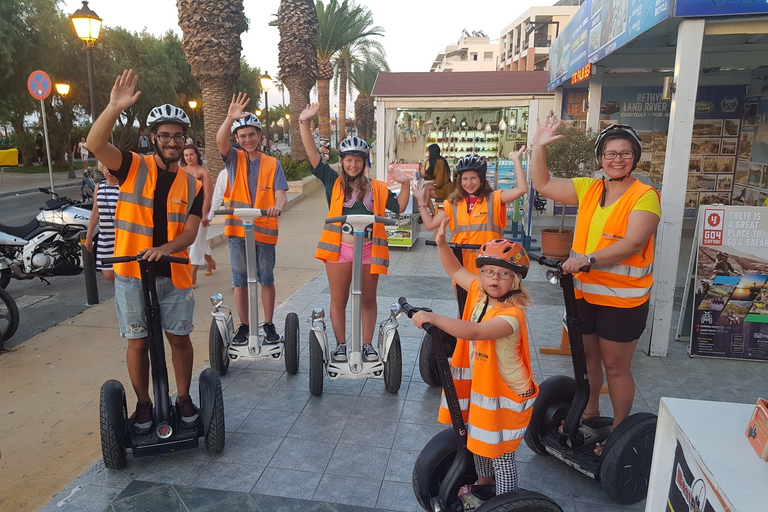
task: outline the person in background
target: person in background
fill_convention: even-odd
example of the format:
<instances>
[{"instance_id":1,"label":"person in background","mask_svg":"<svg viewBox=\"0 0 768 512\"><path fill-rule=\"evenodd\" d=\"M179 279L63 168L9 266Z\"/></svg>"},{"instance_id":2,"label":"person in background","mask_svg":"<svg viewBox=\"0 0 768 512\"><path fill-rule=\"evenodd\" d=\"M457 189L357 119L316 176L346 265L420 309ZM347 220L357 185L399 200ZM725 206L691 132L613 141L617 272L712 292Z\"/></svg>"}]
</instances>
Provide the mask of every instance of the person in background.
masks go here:
<instances>
[{"instance_id":1,"label":"person in background","mask_svg":"<svg viewBox=\"0 0 768 512\"><path fill-rule=\"evenodd\" d=\"M78 144L78 146L83 164L85 170L90 170L89 161L88 163L89 155L89 149L86 143L86 138L87 137L83 136Z\"/></svg>"},{"instance_id":2,"label":"person in background","mask_svg":"<svg viewBox=\"0 0 768 512\"><path fill-rule=\"evenodd\" d=\"M139 130L138 145L138 154L148 154L150 146L149 137L145 134L143 130Z\"/></svg>"},{"instance_id":3,"label":"person in background","mask_svg":"<svg viewBox=\"0 0 768 512\"><path fill-rule=\"evenodd\" d=\"M93 249L93 240L97 225L99 230L96 254L96 267L108 281L115 282L114 272L112 265L102 262L103 258L114 257L115 236L114 219L119 193L119 182L101 162L97 162L97 167L103 174L106 179L98 183L96 188L94 206L90 217L84 245L90 253Z\"/></svg>"},{"instance_id":4,"label":"person in background","mask_svg":"<svg viewBox=\"0 0 768 512\"><path fill-rule=\"evenodd\" d=\"M195 145L189 145L184 148L183 155L183 168L202 183L204 195L203 210L203 215L198 232L194 242L189 249L189 255L192 271L192 287L196 288L198 268L203 264L207 265L205 275L211 275L216 268L216 262L212 257L211 248L207 238L208 227L210 223L208 219L212 201L213 185L209 170L202 164L200 152Z\"/></svg>"},{"instance_id":5,"label":"person in background","mask_svg":"<svg viewBox=\"0 0 768 512\"><path fill-rule=\"evenodd\" d=\"M445 158L440 155L440 147L436 144L432 144L427 148L428 154L424 162L424 168L423 179L428 182L424 186L428 198L446 200L454 192L454 185L451 179L451 173L450 168Z\"/></svg>"}]
</instances>

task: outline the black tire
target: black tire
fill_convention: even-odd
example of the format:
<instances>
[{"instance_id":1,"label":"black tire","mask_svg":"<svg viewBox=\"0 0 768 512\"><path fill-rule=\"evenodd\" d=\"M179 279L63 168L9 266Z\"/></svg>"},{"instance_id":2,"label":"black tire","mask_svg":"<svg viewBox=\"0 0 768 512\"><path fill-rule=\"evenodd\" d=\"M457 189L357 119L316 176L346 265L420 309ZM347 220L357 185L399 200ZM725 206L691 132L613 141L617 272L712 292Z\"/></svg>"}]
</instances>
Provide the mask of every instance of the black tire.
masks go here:
<instances>
[{"instance_id":1,"label":"black tire","mask_svg":"<svg viewBox=\"0 0 768 512\"><path fill-rule=\"evenodd\" d=\"M540 386L539 394L534 401L532 416L524 437L527 446L536 453L546 455L547 452L542 441L552 430L557 429L565 418L575 394L576 384L573 378L565 376L555 376L545 380Z\"/></svg>"},{"instance_id":2,"label":"black tire","mask_svg":"<svg viewBox=\"0 0 768 512\"><path fill-rule=\"evenodd\" d=\"M209 355L211 367L217 371L220 376L226 375L229 366L230 360L228 353L228 349L229 349L221 335L216 319L212 319L209 335Z\"/></svg>"},{"instance_id":3,"label":"black tire","mask_svg":"<svg viewBox=\"0 0 768 512\"><path fill-rule=\"evenodd\" d=\"M9 268L5 268L1 270L0 271L0 288L6 289L11 279L11 271Z\"/></svg>"},{"instance_id":4,"label":"black tire","mask_svg":"<svg viewBox=\"0 0 768 512\"><path fill-rule=\"evenodd\" d=\"M8 340L14 335L18 328L20 319L18 307L9 292L2 288L0 288L0 343Z\"/></svg>"},{"instance_id":5,"label":"black tire","mask_svg":"<svg viewBox=\"0 0 768 512\"><path fill-rule=\"evenodd\" d=\"M214 401L212 405L212 414L210 422L205 432L205 440L206 450L211 453L219 453L223 450L225 442L225 421L223 397L220 378L216 377L216 384ZM202 388L199 396L203 395Z\"/></svg>"},{"instance_id":6,"label":"black tire","mask_svg":"<svg viewBox=\"0 0 768 512\"><path fill-rule=\"evenodd\" d=\"M297 373L299 368L299 342L300 336L299 323L299 319L296 313L291 312L286 316L284 336L285 362L286 373L293 375Z\"/></svg>"},{"instance_id":7,"label":"black tire","mask_svg":"<svg viewBox=\"0 0 768 512\"><path fill-rule=\"evenodd\" d=\"M431 335L425 332L420 345L418 358L420 375L423 381L431 387L437 387L442 386L437 368L437 363L435 359L435 353L433 341Z\"/></svg>"},{"instance_id":8,"label":"black tire","mask_svg":"<svg viewBox=\"0 0 768 512\"><path fill-rule=\"evenodd\" d=\"M546 496L533 492L520 490L518 491L498 496L489 500L476 509L477 512L562 512L562 508Z\"/></svg>"},{"instance_id":9,"label":"black tire","mask_svg":"<svg viewBox=\"0 0 768 512\"><path fill-rule=\"evenodd\" d=\"M310 330L309 339L309 385L310 393L315 396L320 396L323 391L324 366L323 355L323 351L314 331Z\"/></svg>"},{"instance_id":10,"label":"black tire","mask_svg":"<svg viewBox=\"0 0 768 512\"><path fill-rule=\"evenodd\" d=\"M602 452L599 470L601 485L606 494L613 500L622 504L632 504L645 499L648 491L649 478L654 445L657 417L650 413L636 413L628 417L618 425L608 438Z\"/></svg>"},{"instance_id":11,"label":"black tire","mask_svg":"<svg viewBox=\"0 0 768 512\"><path fill-rule=\"evenodd\" d=\"M384 364L384 380L386 390L391 393L397 393L400 388L402 380L402 358L400 338L397 330L395 330L394 336L388 353L387 360Z\"/></svg>"},{"instance_id":12,"label":"black tire","mask_svg":"<svg viewBox=\"0 0 768 512\"><path fill-rule=\"evenodd\" d=\"M415 497L424 510L432 512L430 505L432 498L438 496L441 484L457 453L457 440L452 428L447 428L436 435L424 446L417 459L413 470L412 483ZM464 475L459 485L472 484L478 479L473 466Z\"/></svg>"},{"instance_id":13,"label":"black tire","mask_svg":"<svg viewBox=\"0 0 768 512\"><path fill-rule=\"evenodd\" d=\"M105 467L115 470L122 469L126 464L126 448L120 443L120 439L124 439L127 420L127 408L124 388L118 381L110 380L101 387L100 400L100 431L103 460ZM122 424L114 419L122 417Z\"/></svg>"}]
</instances>

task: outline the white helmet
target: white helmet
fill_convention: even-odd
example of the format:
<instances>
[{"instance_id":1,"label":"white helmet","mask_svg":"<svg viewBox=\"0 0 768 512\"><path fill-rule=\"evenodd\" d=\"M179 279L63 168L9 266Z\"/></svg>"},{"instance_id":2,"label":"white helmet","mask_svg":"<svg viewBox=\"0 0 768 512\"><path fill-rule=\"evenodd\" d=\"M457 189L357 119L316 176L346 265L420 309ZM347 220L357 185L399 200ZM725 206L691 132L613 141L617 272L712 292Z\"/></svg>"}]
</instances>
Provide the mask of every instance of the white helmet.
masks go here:
<instances>
[{"instance_id":1,"label":"white helmet","mask_svg":"<svg viewBox=\"0 0 768 512\"><path fill-rule=\"evenodd\" d=\"M171 104L163 104L152 109L147 118L147 125L150 131L154 131L155 126L162 124L176 124L182 126L186 132L190 126L190 121L184 110Z\"/></svg>"},{"instance_id":2,"label":"white helmet","mask_svg":"<svg viewBox=\"0 0 768 512\"><path fill-rule=\"evenodd\" d=\"M259 130L261 130L262 126L258 118L252 113L246 113L249 114L240 119L235 120L232 125L231 129L231 133L235 133L240 128L250 126L254 127Z\"/></svg>"},{"instance_id":3,"label":"white helmet","mask_svg":"<svg viewBox=\"0 0 768 512\"><path fill-rule=\"evenodd\" d=\"M340 143L338 151L340 157L348 156L356 156L364 158L369 157L369 145L363 140L355 136L349 136Z\"/></svg>"}]
</instances>

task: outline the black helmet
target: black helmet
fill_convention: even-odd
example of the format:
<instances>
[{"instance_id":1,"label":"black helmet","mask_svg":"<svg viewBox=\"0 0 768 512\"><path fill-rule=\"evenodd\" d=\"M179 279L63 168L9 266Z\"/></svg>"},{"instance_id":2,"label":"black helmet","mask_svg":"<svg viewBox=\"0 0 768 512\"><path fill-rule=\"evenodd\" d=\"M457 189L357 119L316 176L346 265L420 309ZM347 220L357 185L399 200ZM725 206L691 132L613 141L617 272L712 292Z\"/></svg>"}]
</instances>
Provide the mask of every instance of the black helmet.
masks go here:
<instances>
[{"instance_id":1,"label":"black helmet","mask_svg":"<svg viewBox=\"0 0 768 512\"><path fill-rule=\"evenodd\" d=\"M369 145L363 140L355 136L350 136L341 141L339 148L339 157L350 156L357 156L366 159L369 155Z\"/></svg>"},{"instance_id":2,"label":"black helmet","mask_svg":"<svg viewBox=\"0 0 768 512\"><path fill-rule=\"evenodd\" d=\"M184 110L171 104L163 104L152 109L147 118L147 125L151 132L156 126L162 124L175 124L181 126L185 131L189 129L190 125L190 121Z\"/></svg>"},{"instance_id":3,"label":"black helmet","mask_svg":"<svg viewBox=\"0 0 768 512\"><path fill-rule=\"evenodd\" d=\"M460 158L456 165L456 171L457 175L461 175L465 171L474 170L479 174L481 178L484 178L487 171L487 162L486 158L477 154L471 154Z\"/></svg>"},{"instance_id":4,"label":"black helmet","mask_svg":"<svg viewBox=\"0 0 768 512\"><path fill-rule=\"evenodd\" d=\"M622 124L614 124L603 129L600 133L595 144L595 155L599 165L600 156L603 152L603 149L607 141L614 139L621 139L628 140L632 146L634 157L633 170L635 169L640 159L642 150L642 142L640 136L631 126Z\"/></svg>"}]
</instances>

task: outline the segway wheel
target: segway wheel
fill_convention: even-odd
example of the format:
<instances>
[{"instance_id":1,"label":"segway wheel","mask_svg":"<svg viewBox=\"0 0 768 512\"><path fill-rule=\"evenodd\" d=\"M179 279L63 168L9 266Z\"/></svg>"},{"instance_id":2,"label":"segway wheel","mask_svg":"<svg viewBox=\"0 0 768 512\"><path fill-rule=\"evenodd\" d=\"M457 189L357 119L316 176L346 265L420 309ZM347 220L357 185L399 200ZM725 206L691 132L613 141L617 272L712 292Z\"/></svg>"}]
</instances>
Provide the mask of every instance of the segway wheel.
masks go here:
<instances>
[{"instance_id":1,"label":"segway wheel","mask_svg":"<svg viewBox=\"0 0 768 512\"><path fill-rule=\"evenodd\" d=\"M435 351L432 338L430 334L425 332L420 345L418 358L420 375L425 383L432 387L439 387L441 384L435 358Z\"/></svg>"},{"instance_id":2,"label":"segway wheel","mask_svg":"<svg viewBox=\"0 0 768 512\"><path fill-rule=\"evenodd\" d=\"M606 494L615 501L622 504L632 504L645 499L648 491L650 471L654 445L657 417L650 413L636 413L628 417L618 425L608 438L602 452L599 470L601 485Z\"/></svg>"},{"instance_id":3,"label":"segway wheel","mask_svg":"<svg viewBox=\"0 0 768 512\"><path fill-rule=\"evenodd\" d=\"M291 312L286 316L284 336L285 360L285 364L286 372L292 375L297 374L299 367L299 341L300 337L299 324L299 319L296 313Z\"/></svg>"},{"instance_id":4,"label":"segway wheel","mask_svg":"<svg viewBox=\"0 0 768 512\"><path fill-rule=\"evenodd\" d=\"M562 512L562 508L549 498L539 493L520 489L520 490L494 497L486 502L476 509L477 512Z\"/></svg>"},{"instance_id":5,"label":"segway wheel","mask_svg":"<svg viewBox=\"0 0 768 512\"><path fill-rule=\"evenodd\" d=\"M209 335L209 355L211 367L217 371L220 376L226 375L230 361L228 352L229 347L225 342L218 327L216 319L212 319Z\"/></svg>"},{"instance_id":6,"label":"segway wheel","mask_svg":"<svg viewBox=\"0 0 768 512\"><path fill-rule=\"evenodd\" d=\"M2 342L10 339L16 332L18 328L20 319L19 311L16 303L8 291L0 287L0 346L2 346Z\"/></svg>"},{"instance_id":7,"label":"segway wheel","mask_svg":"<svg viewBox=\"0 0 768 512\"><path fill-rule=\"evenodd\" d=\"M415 497L424 510L432 512L431 503L432 498L438 496L441 484L452 464L458 449L456 437L452 428L448 428L435 435L424 447L417 458L413 471L412 482ZM478 479L473 466L467 469L458 486L473 483ZM457 488L454 492L459 492Z\"/></svg>"},{"instance_id":8,"label":"segway wheel","mask_svg":"<svg viewBox=\"0 0 768 512\"><path fill-rule=\"evenodd\" d=\"M124 468L126 464L126 449L124 445L125 433L125 428L127 420L127 408L124 388L121 383L115 380L109 380L102 385L100 396L100 431L103 460L105 467L115 470Z\"/></svg>"},{"instance_id":9,"label":"segway wheel","mask_svg":"<svg viewBox=\"0 0 768 512\"><path fill-rule=\"evenodd\" d=\"M536 453L546 455L547 453L542 440L550 433L561 425L569 409L575 393L576 384L573 378L561 375L546 379L540 386L539 393L534 402L531 420L525 434L524 438L527 446Z\"/></svg>"},{"instance_id":10,"label":"segway wheel","mask_svg":"<svg viewBox=\"0 0 768 512\"><path fill-rule=\"evenodd\" d=\"M225 442L225 421L223 395L221 385L221 380L215 375L215 392L212 407L212 415L208 427L205 431L205 440L206 450L211 453L219 453L223 450ZM203 397L202 386L202 382L200 396Z\"/></svg>"},{"instance_id":11,"label":"segway wheel","mask_svg":"<svg viewBox=\"0 0 768 512\"><path fill-rule=\"evenodd\" d=\"M394 336L387 355L387 360L384 364L384 378L386 390L391 393L397 393L401 385L402 377L402 358L400 338L397 330L395 330Z\"/></svg>"},{"instance_id":12,"label":"segway wheel","mask_svg":"<svg viewBox=\"0 0 768 512\"><path fill-rule=\"evenodd\" d=\"M323 391L324 366L323 357L323 352L318 339L314 331L310 331L309 340L309 385L310 393L315 396L320 396Z\"/></svg>"}]
</instances>

